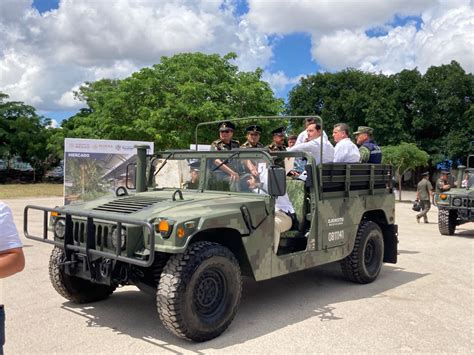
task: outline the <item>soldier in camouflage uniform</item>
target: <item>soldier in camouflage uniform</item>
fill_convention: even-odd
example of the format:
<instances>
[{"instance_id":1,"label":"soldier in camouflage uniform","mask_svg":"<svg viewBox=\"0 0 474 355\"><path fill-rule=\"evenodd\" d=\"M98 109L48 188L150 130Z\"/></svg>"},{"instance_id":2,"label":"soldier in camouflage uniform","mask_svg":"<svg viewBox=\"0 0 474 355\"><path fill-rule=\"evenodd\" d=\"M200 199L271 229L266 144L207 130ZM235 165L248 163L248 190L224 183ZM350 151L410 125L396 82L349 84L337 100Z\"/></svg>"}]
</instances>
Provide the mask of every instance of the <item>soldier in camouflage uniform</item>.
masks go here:
<instances>
[{"instance_id":1,"label":"soldier in camouflage uniform","mask_svg":"<svg viewBox=\"0 0 474 355\"><path fill-rule=\"evenodd\" d=\"M284 127L279 127L271 132L273 141L272 144L268 145L269 150L272 151L286 151L286 146L284 145L285 137L285 132L286 128ZM275 159L275 164L285 168L284 159L285 158L279 158Z\"/></svg>"},{"instance_id":2,"label":"soldier in camouflage uniform","mask_svg":"<svg viewBox=\"0 0 474 355\"><path fill-rule=\"evenodd\" d=\"M359 126L357 131L353 133L356 138L356 142L359 147L360 159L360 163L374 163L378 164L382 162L382 152L380 148L373 139L373 128L364 126Z\"/></svg>"},{"instance_id":3,"label":"soldier in camouflage uniform","mask_svg":"<svg viewBox=\"0 0 474 355\"><path fill-rule=\"evenodd\" d=\"M241 147L238 141L232 139L234 130L235 130L235 125L231 122L227 121L225 122L221 122L218 126L220 138L216 140L211 143L211 150L230 150L235 149Z\"/></svg>"},{"instance_id":4,"label":"soldier in camouflage uniform","mask_svg":"<svg viewBox=\"0 0 474 355\"><path fill-rule=\"evenodd\" d=\"M231 150L240 148L240 145L238 141L232 139L234 130L235 130L235 126L231 121L226 121L218 124L220 138L216 140L211 143L211 150L216 150L220 151L225 150ZM229 187L231 191L238 191L238 183L240 179L239 171L240 167L234 166L231 162L222 165L222 159L216 159L214 163L217 166L221 165L219 169L215 171L216 178L219 180L224 181L229 183Z\"/></svg>"},{"instance_id":5,"label":"soldier in camouflage uniform","mask_svg":"<svg viewBox=\"0 0 474 355\"><path fill-rule=\"evenodd\" d=\"M259 142L262 131L261 127L257 125L252 125L246 128L246 133L247 141L241 145L241 148L264 148L263 144ZM255 161L247 160L243 164L247 171L248 171L254 176L258 176L258 172L256 167L257 163Z\"/></svg>"}]
</instances>

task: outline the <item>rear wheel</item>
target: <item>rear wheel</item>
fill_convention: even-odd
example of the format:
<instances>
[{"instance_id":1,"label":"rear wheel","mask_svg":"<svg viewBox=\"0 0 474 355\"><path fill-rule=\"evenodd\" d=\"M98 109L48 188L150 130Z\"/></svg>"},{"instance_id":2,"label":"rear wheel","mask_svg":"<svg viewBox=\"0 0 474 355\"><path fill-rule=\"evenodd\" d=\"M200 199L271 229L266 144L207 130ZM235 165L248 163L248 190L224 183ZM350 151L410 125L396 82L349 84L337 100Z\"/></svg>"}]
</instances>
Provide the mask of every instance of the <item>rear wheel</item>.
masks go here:
<instances>
[{"instance_id":1,"label":"rear wheel","mask_svg":"<svg viewBox=\"0 0 474 355\"><path fill-rule=\"evenodd\" d=\"M455 233L457 216L457 211L455 210L451 210L443 208L439 208L438 213L438 222L439 232L443 235L452 235Z\"/></svg>"},{"instance_id":2,"label":"rear wheel","mask_svg":"<svg viewBox=\"0 0 474 355\"><path fill-rule=\"evenodd\" d=\"M185 253L175 255L170 258L161 275L157 293L157 307L160 318L166 328L179 337L194 341L205 341L217 337L229 326L235 315L240 302L242 285L240 268L236 259L229 249L216 243L206 242L198 242L189 246Z\"/></svg>"},{"instance_id":3,"label":"rear wheel","mask_svg":"<svg viewBox=\"0 0 474 355\"><path fill-rule=\"evenodd\" d=\"M383 233L378 225L371 221L362 221L357 232L354 248L351 254L341 261L341 268L344 276L350 280L362 284L369 283L375 280L379 274L383 263L384 249Z\"/></svg>"},{"instance_id":4,"label":"rear wheel","mask_svg":"<svg viewBox=\"0 0 474 355\"><path fill-rule=\"evenodd\" d=\"M64 272L64 268L61 264L65 261L65 255L62 249L55 247L50 257L49 268L49 273L51 282L55 290L63 297L75 303L88 303L102 300L107 298L114 291L116 287L92 283L92 282L83 279L68 275Z\"/></svg>"}]
</instances>

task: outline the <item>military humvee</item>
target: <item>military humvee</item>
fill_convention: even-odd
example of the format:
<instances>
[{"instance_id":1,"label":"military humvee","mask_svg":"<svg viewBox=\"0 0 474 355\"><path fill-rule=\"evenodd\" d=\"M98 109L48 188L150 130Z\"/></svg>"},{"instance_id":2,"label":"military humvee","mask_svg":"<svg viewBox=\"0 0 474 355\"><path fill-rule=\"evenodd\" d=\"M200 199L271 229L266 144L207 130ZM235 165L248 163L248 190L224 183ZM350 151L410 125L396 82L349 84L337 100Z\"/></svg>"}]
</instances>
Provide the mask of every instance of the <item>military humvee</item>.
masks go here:
<instances>
[{"instance_id":1,"label":"military humvee","mask_svg":"<svg viewBox=\"0 0 474 355\"><path fill-rule=\"evenodd\" d=\"M443 235L453 235L457 226L466 223L474 221L474 191L472 188L474 185L474 155L469 155L467 162L467 168L464 166L459 166L458 171L456 187L444 192L434 194L434 199L435 204L438 208L438 224L439 232Z\"/></svg>"},{"instance_id":2,"label":"military humvee","mask_svg":"<svg viewBox=\"0 0 474 355\"><path fill-rule=\"evenodd\" d=\"M166 328L177 336L194 341L206 341L219 335L228 327L235 315L240 301L243 275L259 281L333 262L340 262L343 275L351 281L364 284L375 281L384 262L397 263L397 235L394 196L391 190L392 166L379 164L315 164L314 157L306 153L270 152L266 149L244 149L232 151L217 151L171 150L146 156L146 147L138 146L136 172L136 191L132 193L124 188L118 188L115 195L76 205L52 208L29 205L25 208L25 237L55 245L49 263L50 280L57 292L72 302L84 303L106 299L119 285L135 285L142 290L154 292L159 317ZM291 230L281 235L276 254L274 250L275 200L286 193L295 208L297 221ZM306 181L287 178L285 169L274 164L275 158L306 157ZM200 165L198 184L186 184L170 181L172 166L187 166L191 163ZM245 182L245 164L251 160L267 178L267 189L255 193ZM40 237L28 232L28 216L35 211L42 216L44 225ZM239 183L229 183L218 170L224 164L243 171Z\"/></svg>"}]
</instances>

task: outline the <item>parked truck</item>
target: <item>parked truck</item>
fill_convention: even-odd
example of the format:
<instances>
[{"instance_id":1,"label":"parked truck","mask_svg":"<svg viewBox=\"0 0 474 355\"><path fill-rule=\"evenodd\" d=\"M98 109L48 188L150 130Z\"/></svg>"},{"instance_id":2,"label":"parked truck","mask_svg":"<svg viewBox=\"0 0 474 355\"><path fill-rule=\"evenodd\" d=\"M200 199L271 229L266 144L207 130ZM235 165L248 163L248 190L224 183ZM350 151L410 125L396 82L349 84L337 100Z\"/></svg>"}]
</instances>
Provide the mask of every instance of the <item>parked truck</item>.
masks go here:
<instances>
[{"instance_id":1,"label":"parked truck","mask_svg":"<svg viewBox=\"0 0 474 355\"><path fill-rule=\"evenodd\" d=\"M243 275L259 281L338 261L344 276L354 282L364 284L374 281L380 273L383 262L396 263L398 235L395 219L395 203L391 185L393 169L389 164L315 164L315 158L307 153L271 152L266 149L248 149L225 151L170 150L146 156L146 146L137 146L135 191L119 187L116 194L80 204L53 208L29 205L25 207L24 231L27 238L54 245L49 264L49 272L52 285L59 294L76 304L105 300L119 285L136 285L139 289L154 293L159 317L166 328L179 337L194 341L205 341L218 336L230 325L237 311L241 296ZM274 246L275 200L286 193L295 208L297 221L292 229L282 234L275 253ZM284 168L274 164L275 159L298 157L307 159L306 181L288 178ZM191 164L200 166L198 184L170 183L168 167L186 167ZM257 193L245 185L245 165L251 160L267 178L267 190ZM219 164L242 168L241 183L233 186L219 175ZM43 229L39 236L29 231L29 215L35 211L43 216ZM160 176L169 177L161 182Z\"/></svg>"}]
</instances>

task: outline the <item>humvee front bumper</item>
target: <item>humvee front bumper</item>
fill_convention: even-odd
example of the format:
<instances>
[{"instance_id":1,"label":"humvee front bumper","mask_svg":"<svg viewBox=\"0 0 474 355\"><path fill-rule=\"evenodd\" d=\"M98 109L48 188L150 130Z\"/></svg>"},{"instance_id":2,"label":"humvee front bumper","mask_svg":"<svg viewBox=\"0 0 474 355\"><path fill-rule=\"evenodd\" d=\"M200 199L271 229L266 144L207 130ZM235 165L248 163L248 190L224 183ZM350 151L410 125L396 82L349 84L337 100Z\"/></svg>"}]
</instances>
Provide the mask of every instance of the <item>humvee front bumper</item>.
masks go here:
<instances>
[{"instance_id":1,"label":"humvee front bumper","mask_svg":"<svg viewBox=\"0 0 474 355\"><path fill-rule=\"evenodd\" d=\"M31 205L27 205L24 210L24 233L26 238L55 245L63 249L65 253L66 257L65 263L70 262L72 253L80 254L86 261L90 261L100 258L114 260L143 267L148 267L152 265L154 260L155 232L152 224L143 220L139 220L124 216L113 216L99 212L84 212L76 211L72 212L59 208L51 208ZM124 237L121 232L116 233L117 240L113 250L104 247L105 235L102 225L106 224L118 231L122 231L124 226L133 227L140 227L142 231L141 235L143 246L141 253L130 256L126 254L122 247L123 244L127 245L127 241L123 241L122 238L128 238L127 233ZM52 211L60 214L60 218L64 218L65 226L65 233L62 239L58 238L48 239L48 224L50 217ZM37 236L30 234L28 228L29 210L37 210L43 212L42 236ZM109 229L106 233L110 233Z\"/></svg>"}]
</instances>

